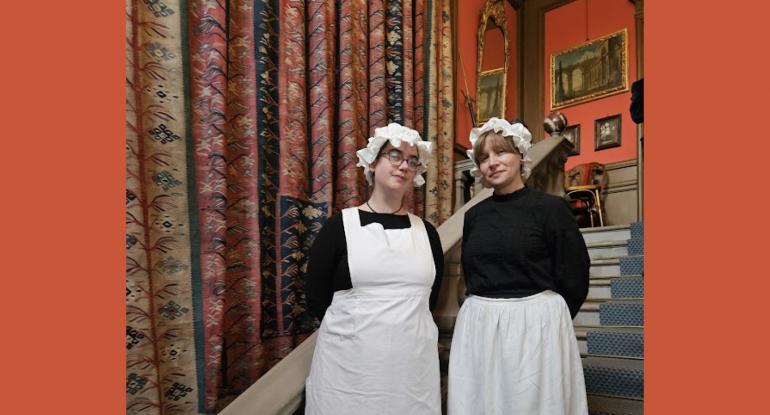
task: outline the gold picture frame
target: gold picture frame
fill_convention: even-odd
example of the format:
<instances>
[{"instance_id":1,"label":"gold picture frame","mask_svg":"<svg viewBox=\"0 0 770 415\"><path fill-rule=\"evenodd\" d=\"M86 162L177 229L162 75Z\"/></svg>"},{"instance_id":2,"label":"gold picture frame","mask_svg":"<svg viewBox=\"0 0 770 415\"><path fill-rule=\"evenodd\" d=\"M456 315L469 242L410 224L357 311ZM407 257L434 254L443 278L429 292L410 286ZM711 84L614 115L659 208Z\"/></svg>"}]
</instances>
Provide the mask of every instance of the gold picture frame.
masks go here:
<instances>
[{"instance_id":1,"label":"gold picture frame","mask_svg":"<svg viewBox=\"0 0 770 415\"><path fill-rule=\"evenodd\" d=\"M551 109L557 109L628 91L628 38L627 29L625 28L617 32L589 41L577 46L551 54L550 74L551 98Z\"/></svg>"},{"instance_id":2,"label":"gold picture frame","mask_svg":"<svg viewBox=\"0 0 770 415\"><path fill-rule=\"evenodd\" d=\"M493 116L500 118L505 118L507 87L507 76L510 58L509 53L509 36L505 11L505 0L486 0L481 11L477 36L477 61L476 72L477 76L476 89L476 125L480 126ZM502 37L502 50L488 50L485 39L488 31L498 32ZM503 54L503 66L494 68L483 68L484 53ZM490 98L496 98L497 102L489 102ZM490 88L499 88L494 91ZM487 101L482 104L482 100Z\"/></svg>"}]
</instances>

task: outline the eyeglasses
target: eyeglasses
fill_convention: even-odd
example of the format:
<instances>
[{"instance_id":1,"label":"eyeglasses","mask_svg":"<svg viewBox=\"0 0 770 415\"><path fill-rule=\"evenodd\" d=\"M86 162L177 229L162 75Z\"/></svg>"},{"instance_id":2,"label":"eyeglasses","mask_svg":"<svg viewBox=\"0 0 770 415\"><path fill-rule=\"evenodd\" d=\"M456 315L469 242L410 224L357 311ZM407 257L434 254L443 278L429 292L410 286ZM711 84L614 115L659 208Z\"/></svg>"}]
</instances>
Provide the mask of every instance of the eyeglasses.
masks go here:
<instances>
[{"instance_id":1,"label":"eyeglasses","mask_svg":"<svg viewBox=\"0 0 770 415\"><path fill-rule=\"evenodd\" d=\"M408 169L415 170L419 167L420 163L419 158L415 156L412 156L405 158L402 152L396 149L392 149L384 153L381 153L380 156L386 156L391 163L392 167L399 167L405 159L406 160Z\"/></svg>"}]
</instances>

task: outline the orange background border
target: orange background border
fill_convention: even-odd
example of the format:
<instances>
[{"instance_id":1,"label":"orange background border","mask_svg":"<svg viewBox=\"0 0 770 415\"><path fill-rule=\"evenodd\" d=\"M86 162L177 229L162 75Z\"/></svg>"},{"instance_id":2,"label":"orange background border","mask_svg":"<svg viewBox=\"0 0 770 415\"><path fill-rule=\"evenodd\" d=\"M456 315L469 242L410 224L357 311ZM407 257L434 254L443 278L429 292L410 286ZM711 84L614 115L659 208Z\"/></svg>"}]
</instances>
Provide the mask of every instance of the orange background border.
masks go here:
<instances>
[{"instance_id":1,"label":"orange background border","mask_svg":"<svg viewBox=\"0 0 770 415\"><path fill-rule=\"evenodd\" d=\"M4 5L5 22L0 28L5 45L0 74L3 84L3 161L0 165L3 197L0 206L3 290L1 354L4 358L3 413L125 413L124 302L124 100L125 11L122 2L92 0L76 4L50 2L31 9L27 3L12 2ZM767 308L769 283L763 262L768 227L763 185L750 180L765 177L770 146L764 121L769 96L763 40L770 38L765 17L770 14L770 4L759 1L708 8L701 1L647 1L645 12L646 142L645 178L646 286L646 414L696 413L700 414L751 413L765 406L768 366Z\"/></svg>"},{"instance_id":2,"label":"orange background border","mask_svg":"<svg viewBox=\"0 0 770 415\"><path fill-rule=\"evenodd\" d=\"M766 177L770 142L764 133L768 92L764 40L770 38L766 18L770 13L770 4L758 0L713 6L699 1L649 1L645 2L645 198L645 414L752 414L767 411L768 339L767 333L768 272L762 261L767 255L767 208L760 200L766 187L756 182Z\"/></svg>"},{"instance_id":3,"label":"orange background border","mask_svg":"<svg viewBox=\"0 0 770 415\"><path fill-rule=\"evenodd\" d=\"M2 223L2 284L0 354L3 358L2 412L23 414L70 413L93 414L125 414L125 299L124 295L125 123L125 6L124 2L93 0L78 2L4 2L3 7L4 24L0 25L0 38L5 39L0 76L2 83L2 156L0 175L3 179L0 219Z\"/></svg>"}]
</instances>

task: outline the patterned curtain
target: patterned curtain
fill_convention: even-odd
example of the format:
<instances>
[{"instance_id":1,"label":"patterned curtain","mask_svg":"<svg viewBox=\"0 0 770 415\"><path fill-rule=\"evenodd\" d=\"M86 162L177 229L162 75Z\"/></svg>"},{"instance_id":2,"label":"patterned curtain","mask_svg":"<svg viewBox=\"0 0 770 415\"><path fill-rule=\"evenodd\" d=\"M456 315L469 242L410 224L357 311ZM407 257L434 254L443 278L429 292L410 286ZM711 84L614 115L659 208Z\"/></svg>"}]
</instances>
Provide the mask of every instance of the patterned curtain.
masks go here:
<instances>
[{"instance_id":1,"label":"patterned curtain","mask_svg":"<svg viewBox=\"0 0 770 415\"><path fill-rule=\"evenodd\" d=\"M453 121L450 0L373 1L211 0L127 0L127 96L126 283L127 413L214 413L258 379L318 327L307 311L303 288L308 249L327 218L340 209L362 203L369 194L361 170L356 168L355 150L363 146L375 127L394 121L415 128L438 148L426 178L427 186L408 195L411 210L438 225L451 215Z\"/></svg>"}]
</instances>

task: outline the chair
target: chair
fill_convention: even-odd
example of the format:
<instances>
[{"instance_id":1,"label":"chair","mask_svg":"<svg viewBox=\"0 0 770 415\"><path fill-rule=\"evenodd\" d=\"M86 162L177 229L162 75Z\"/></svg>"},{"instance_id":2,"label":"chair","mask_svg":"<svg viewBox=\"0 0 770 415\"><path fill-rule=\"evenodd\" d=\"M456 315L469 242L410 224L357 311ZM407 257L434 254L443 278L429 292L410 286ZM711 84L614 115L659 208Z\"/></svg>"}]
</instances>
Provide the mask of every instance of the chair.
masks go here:
<instances>
[{"instance_id":1,"label":"chair","mask_svg":"<svg viewBox=\"0 0 770 415\"><path fill-rule=\"evenodd\" d=\"M578 165L569 170L565 176L565 184L566 198L573 212L577 215L587 215L592 228L598 222L599 226L604 226L604 211L602 198L608 182L608 178L604 165L599 163L592 162Z\"/></svg>"}]
</instances>

